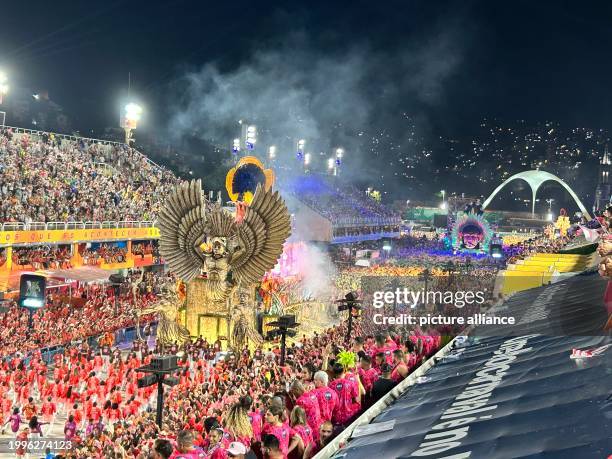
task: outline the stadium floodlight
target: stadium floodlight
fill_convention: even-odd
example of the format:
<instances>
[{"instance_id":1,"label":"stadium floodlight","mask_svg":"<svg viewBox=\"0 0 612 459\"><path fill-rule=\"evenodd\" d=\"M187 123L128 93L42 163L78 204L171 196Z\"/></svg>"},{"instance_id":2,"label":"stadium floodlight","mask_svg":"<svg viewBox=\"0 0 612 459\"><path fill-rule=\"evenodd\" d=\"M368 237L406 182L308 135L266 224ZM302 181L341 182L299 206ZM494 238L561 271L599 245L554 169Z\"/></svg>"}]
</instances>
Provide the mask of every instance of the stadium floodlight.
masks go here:
<instances>
[{"instance_id":1,"label":"stadium floodlight","mask_svg":"<svg viewBox=\"0 0 612 459\"><path fill-rule=\"evenodd\" d=\"M328 169L333 170L334 168L334 160L333 158L329 158L328 161Z\"/></svg>"},{"instance_id":2,"label":"stadium floodlight","mask_svg":"<svg viewBox=\"0 0 612 459\"><path fill-rule=\"evenodd\" d=\"M340 159L342 158L344 154L344 150L341 148L337 148L336 151L336 156L339 160Z\"/></svg>"},{"instance_id":3,"label":"stadium floodlight","mask_svg":"<svg viewBox=\"0 0 612 459\"><path fill-rule=\"evenodd\" d=\"M297 149L296 156L298 160L301 160L302 159L304 155L305 141L304 139L301 139L297 141Z\"/></svg>"},{"instance_id":4,"label":"stadium floodlight","mask_svg":"<svg viewBox=\"0 0 612 459\"><path fill-rule=\"evenodd\" d=\"M125 143L129 145L133 140L131 133L131 131L137 128L138 123L141 119L143 111L142 107L135 103L131 102L125 105L123 115L121 119L121 126L125 131L126 135L125 139Z\"/></svg>"},{"instance_id":5,"label":"stadium floodlight","mask_svg":"<svg viewBox=\"0 0 612 459\"><path fill-rule=\"evenodd\" d=\"M276 146L270 146L268 150L269 155L269 159L273 160L274 159L276 158Z\"/></svg>"},{"instance_id":6,"label":"stadium floodlight","mask_svg":"<svg viewBox=\"0 0 612 459\"><path fill-rule=\"evenodd\" d=\"M257 134L257 130L255 125L249 125L246 130L245 143L246 149L251 150L253 150L255 146Z\"/></svg>"},{"instance_id":7,"label":"stadium floodlight","mask_svg":"<svg viewBox=\"0 0 612 459\"><path fill-rule=\"evenodd\" d=\"M310 153L306 153L304 156L304 163L305 165L309 165L311 160L311 155Z\"/></svg>"},{"instance_id":8,"label":"stadium floodlight","mask_svg":"<svg viewBox=\"0 0 612 459\"><path fill-rule=\"evenodd\" d=\"M0 105L2 102L3 96L5 96L9 91L8 81L8 77L5 72L0 71Z\"/></svg>"},{"instance_id":9,"label":"stadium floodlight","mask_svg":"<svg viewBox=\"0 0 612 459\"><path fill-rule=\"evenodd\" d=\"M445 210L447 209L447 204L445 201L440 204L440 209Z\"/></svg>"},{"instance_id":10,"label":"stadium floodlight","mask_svg":"<svg viewBox=\"0 0 612 459\"><path fill-rule=\"evenodd\" d=\"M240 151L240 140L239 138L235 138L233 141L232 147L232 151L235 155L236 154Z\"/></svg>"},{"instance_id":11,"label":"stadium floodlight","mask_svg":"<svg viewBox=\"0 0 612 459\"><path fill-rule=\"evenodd\" d=\"M130 120L139 121L141 118L143 110L142 107L137 104L133 103L128 103L125 107L125 112L126 118Z\"/></svg>"}]
</instances>

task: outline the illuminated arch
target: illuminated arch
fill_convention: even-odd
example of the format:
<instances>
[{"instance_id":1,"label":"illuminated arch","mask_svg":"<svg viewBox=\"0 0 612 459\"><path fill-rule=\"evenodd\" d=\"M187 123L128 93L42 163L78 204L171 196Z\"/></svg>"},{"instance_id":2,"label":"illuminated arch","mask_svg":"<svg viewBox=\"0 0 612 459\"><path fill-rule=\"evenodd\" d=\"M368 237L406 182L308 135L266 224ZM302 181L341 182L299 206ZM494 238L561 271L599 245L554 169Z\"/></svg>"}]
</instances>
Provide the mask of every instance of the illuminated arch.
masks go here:
<instances>
[{"instance_id":1,"label":"illuminated arch","mask_svg":"<svg viewBox=\"0 0 612 459\"><path fill-rule=\"evenodd\" d=\"M513 175L496 188L490 196L484 201L482 208L485 209L491 202L501 189L505 187L509 183L514 180L521 179L528 183L532 192L532 215L535 214L535 207L536 195L538 190L545 181L554 181L560 184L572 197L585 217L589 220L591 219L590 215L585 207L579 198L569 186L562 180L553 174L539 170L529 170Z\"/></svg>"}]
</instances>

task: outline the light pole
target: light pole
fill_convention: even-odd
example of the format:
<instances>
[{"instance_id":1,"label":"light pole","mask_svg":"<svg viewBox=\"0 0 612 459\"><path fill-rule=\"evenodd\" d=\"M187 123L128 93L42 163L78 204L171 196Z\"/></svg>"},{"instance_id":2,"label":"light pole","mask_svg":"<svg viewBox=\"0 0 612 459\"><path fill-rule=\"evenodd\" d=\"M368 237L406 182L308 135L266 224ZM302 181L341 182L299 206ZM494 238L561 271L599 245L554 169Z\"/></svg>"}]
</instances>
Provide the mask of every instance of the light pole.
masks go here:
<instances>
[{"instance_id":1,"label":"light pole","mask_svg":"<svg viewBox=\"0 0 612 459\"><path fill-rule=\"evenodd\" d=\"M341 148L337 148L336 151L336 158L335 162L336 166L335 173L334 175L339 175L339 170L342 163L342 159L344 155L344 150Z\"/></svg>"},{"instance_id":2,"label":"light pole","mask_svg":"<svg viewBox=\"0 0 612 459\"><path fill-rule=\"evenodd\" d=\"M249 125L246 127L245 144L245 148L250 151L254 150L257 139L257 129L255 125Z\"/></svg>"},{"instance_id":3,"label":"light pole","mask_svg":"<svg viewBox=\"0 0 612 459\"><path fill-rule=\"evenodd\" d=\"M553 220L552 209L552 203L554 202L554 198L550 198L545 201L549 204L548 214L547 217L549 221L551 221Z\"/></svg>"},{"instance_id":4,"label":"light pole","mask_svg":"<svg viewBox=\"0 0 612 459\"><path fill-rule=\"evenodd\" d=\"M301 139L297 141L297 146L296 157L298 160L302 160L304 156L305 140L303 139Z\"/></svg>"},{"instance_id":5,"label":"light pole","mask_svg":"<svg viewBox=\"0 0 612 459\"><path fill-rule=\"evenodd\" d=\"M178 365L178 359L176 355L162 355L158 356L154 356L149 365L138 368L137 371L148 374L137 380L137 384L138 388L144 388L157 384L157 390L156 423L160 429L162 428L163 414L164 392L163 385L167 385L172 388L179 383L179 379L172 375L181 368Z\"/></svg>"},{"instance_id":6,"label":"light pole","mask_svg":"<svg viewBox=\"0 0 612 459\"><path fill-rule=\"evenodd\" d=\"M9 91L8 80L6 73L0 71L0 104L2 104L3 100L3 96L5 96L8 92Z\"/></svg>"},{"instance_id":7,"label":"light pole","mask_svg":"<svg viewBox=\"0 0 612 459\"><path fill-rule=\"evenodd\" d=\"M311 155L310 153L306 153L304 156L304 172L307 173L309 172L309 167L311 160Z\"/></svg>"},{"instance_id":8,"label":"light pole","mask_svg":"<svg viewBox=\"0 0 612 459\"><path fill-rule=\"evenodd\" d=\"M130 102L124 107L124 111L123 115L121 119L121 126L125 131L125 142L128 146L134 141L131 131L136 129L139 122L142 116L143 109L137 103Z\"/></svg>"},{"instance_id":9,"label":"light pole","mask_svg":"<svg viewBox=\"0 0 612 459\"><path fill-rule=\"evenodd\" d=\"M266 336L266 339L270 340L280 336L281 340L281 345L280 366L283 367L285 363L286 347L286 336L295 337L297 333L296 329L300 324L295 321L295 315L284 315L279 317L277 321L268 323L267 325L275 328L269 331Z\"/></svg>"},{"instance_id":10,"label":"light pole","mask_svg":"<svg viewBox=\"0 0 612 459\"><path fill-rule=\"evenodd\" d=\"M344 299L336 300L336 303L339 303L338 308L338 312L348 311L348 326L347 335L345 339L346 343L350 342L352 331L353 320L355 317L353 311L358 311L362 309L361 305L362 301L358 299L358 294L355 290L346 294Z\"/></svg>"},{"instance_id":11,"label":"light pole","mask_svg":"<svg viewBox=\"0 0 612 459\"><path fill-rule=\"evenodd\" d=\"M270 161L274 162L274 161L276 158L276 146L272 145L274 146L270 146L268 150L268 156L270 160Z\"/></svg>"},{"instance_id":12,"label":"light pole","mask_svg":"<svg viewBox=\"0 0 612 459\"><path fill-rule=\"evenodd\" d=\"M335 162L334 158L328 158L327 164L328 166L328 170L330 174L335 176L336 175L336 171Z\"/></svg>"}]
</instances>

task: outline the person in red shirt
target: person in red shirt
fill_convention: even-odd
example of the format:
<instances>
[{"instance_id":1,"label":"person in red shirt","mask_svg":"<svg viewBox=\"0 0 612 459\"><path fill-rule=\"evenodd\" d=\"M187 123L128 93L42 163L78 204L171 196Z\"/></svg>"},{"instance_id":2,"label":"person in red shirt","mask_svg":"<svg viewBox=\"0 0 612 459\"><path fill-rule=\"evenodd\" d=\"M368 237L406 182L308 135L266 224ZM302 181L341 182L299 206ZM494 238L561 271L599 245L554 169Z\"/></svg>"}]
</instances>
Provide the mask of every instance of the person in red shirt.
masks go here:
<instances>
[{"instance_id":1,"label":"person in red shirt","mask_svg":"<svg viewBox=\"0 0 612 459\"><path fill-rule=\"evenodd\" d=\"M44 422L50 424L52 423L56 413L56 405L52 401L52 397L47 397L47 400L43 403L41 407L41 411L42 417Z\"/></svg>"},{"instance_id":2,"label":"person in red shirt","mask_svg":"<svg viewBox=\"0 0 612 459\"><path fill-rule=\"evenodd\" d=\"M320 427L319 434L319 440L307 447L302 458L307 459L311 459L329 443L333 436L333 431L334 431L332 423L326 420Z\"/></svg>"},{"instance_id":3,"label":"person in red shirt","mask_svg":"<svg viewBox=\"0 0 612 459\"><path fill-rule=\"evenodd\" d=\"M265 423L261 434L267 434L272 435L278 439L279 445L284 458L287 458L289 443L291 436L291 431L289 427L282 422L284 415L284 408L283 408L275 404L267 408L265 415Z\"/></svg>"},{"instance_id":4,"label":"person in red shirt","mask_svg":"<svg viewBox=\"0 0 612 459\"><path fill-rule=\"evenodd\" d=\"M358 370L359 378L363 385L366 394L370 394L374 381L379 377L379 371L372 367L372 361L371 357L367 355L363 355L360 360L360 366Z\"/></svg>"},{"instance_id":5,"label":"person in red shirt","mask_svg":"<svg viewBox=\"0 0 612 459\"><path fill-rule=\"evenodd\" d=\"M320 412L322 420L327 421L331 421L334 413L338 406L338 396L336 392L328 386L329 379L328 374L324 371L319 371L315 373L314 378L315 389L319 405Z\"/></svg>"},{"instance_id":6,"label":"person in red shirt","mask_svg":"<svg viewBox=\"0 0 612 459\"><path fill-rule=\"evenodd\" d=\"M294 400L295 406L299 406L303 408L306 414L307 423L313 431L317 429L321 422L321 417L318 399L315 390L305 392L303 385L300 381L297 380L292 383L289 393L290 397Z\"/></svg>"},{"instance_id":7,"label":"person in red shirt","mask_svg":"<svg viewBox=\"0 0 612 459\"><path fill-rule=\"evenodd\" d=\"M409 371L408 367L404 361L404 354L402 350L396 349L393 353L393 359L394 367L391 374L391 380L396 383L396 384L400 382L408 375Z\"/></svg>"},{"instance_id":8,"label":"person in red shirt","mask_svg":"<svg viewBox=\"0 0 612 459\"><path fill-rule=\"evenodd\" d=\"M313 435L313 431L306 421L306 413L301 406L295 406L290 415L290 423L292 431L292 437L289 449L289 457L293 457L301 459L303 456L305 449L314 443Z\"/></svg>"},{"instance_id":9,"label":"person in red shirt","mask_svg":"<svg viewBox=\"0 0 612 459\"><path fill-rule=\"evenodd\" d=\"M79 405L75 403L72 408L68 413L69 416L72 415L77 426L81 426L83 422L84 417L83 416L83 411L77 406Z\"/></svg>"},{"instance_id":10,"label":"person in red shirt","mask_svg":"<svg viewBox=\"0 0 612 459\"><path fill-rule=\"evenodd\" d=\"M361 403L359 389L359 385L349 379L345 374L344 368L341 364L336 363L333 368L333 372L335 379L329 383L330 388L336 391L339 403L337 409L334 413L333 420L334 424L338 424L344 426L348 425L353 417L361 410Z\"/></svg>"},{"instance_id":11,"label":"person in red shirt","mask_svg":"<svg viewBox=\"0 0 612 459\"><path fill-rule=\"evenodd\" d=\"M37 414L37 409L32 397L28 397L28 403L24 406L23 411L23 412L25 419L29 421L31 418Z\"/></svg>"},{"instance_id":12,"label":"person in red shirt","mask_svg":"<svg viewBox=\"0 0 612 459\"><path fill-rule=\"evenodd\" d=\"M88 414L88 418L93 419L97 423L100 419L102 415L102 410L97 406L97 402L93 402L90 412Z\"/></svg>"},{"instance_id":13,"label":"person in red shirt","mask_svg":"<svg viewBox=\"0 0 612 459\"><path fill-rule=\"evenodd\" d=\"M182 458L189 459L197 457L206 457L212 459L225 459L228 457L222 441L224 436L224 431L220 428L213 428L210 432L208 436L209 444L202 456L194 456L176 455L171 456L171 459L177 459Z\"/></svg>"}]
</instances>

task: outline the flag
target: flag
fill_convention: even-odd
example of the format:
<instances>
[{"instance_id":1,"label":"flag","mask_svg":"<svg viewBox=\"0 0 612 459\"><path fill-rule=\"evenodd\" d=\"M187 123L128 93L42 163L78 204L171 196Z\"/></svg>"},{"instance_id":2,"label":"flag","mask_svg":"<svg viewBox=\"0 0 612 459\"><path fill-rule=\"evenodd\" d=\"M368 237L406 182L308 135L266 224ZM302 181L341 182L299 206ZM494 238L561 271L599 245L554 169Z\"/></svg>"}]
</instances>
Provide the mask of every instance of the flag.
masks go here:
<instances>
[{"instance_id":1,"label":"flag","mask_svg":"<svg viewBox=\"0 0 612 459\"><path fill-rule=\"evenodd\" d=\"M578 225L582 231L585 238L588 242L594 242L599 238L599 234L597 230L591 229L588 228L582 225Z\"/></svg>"}]
</instances>

